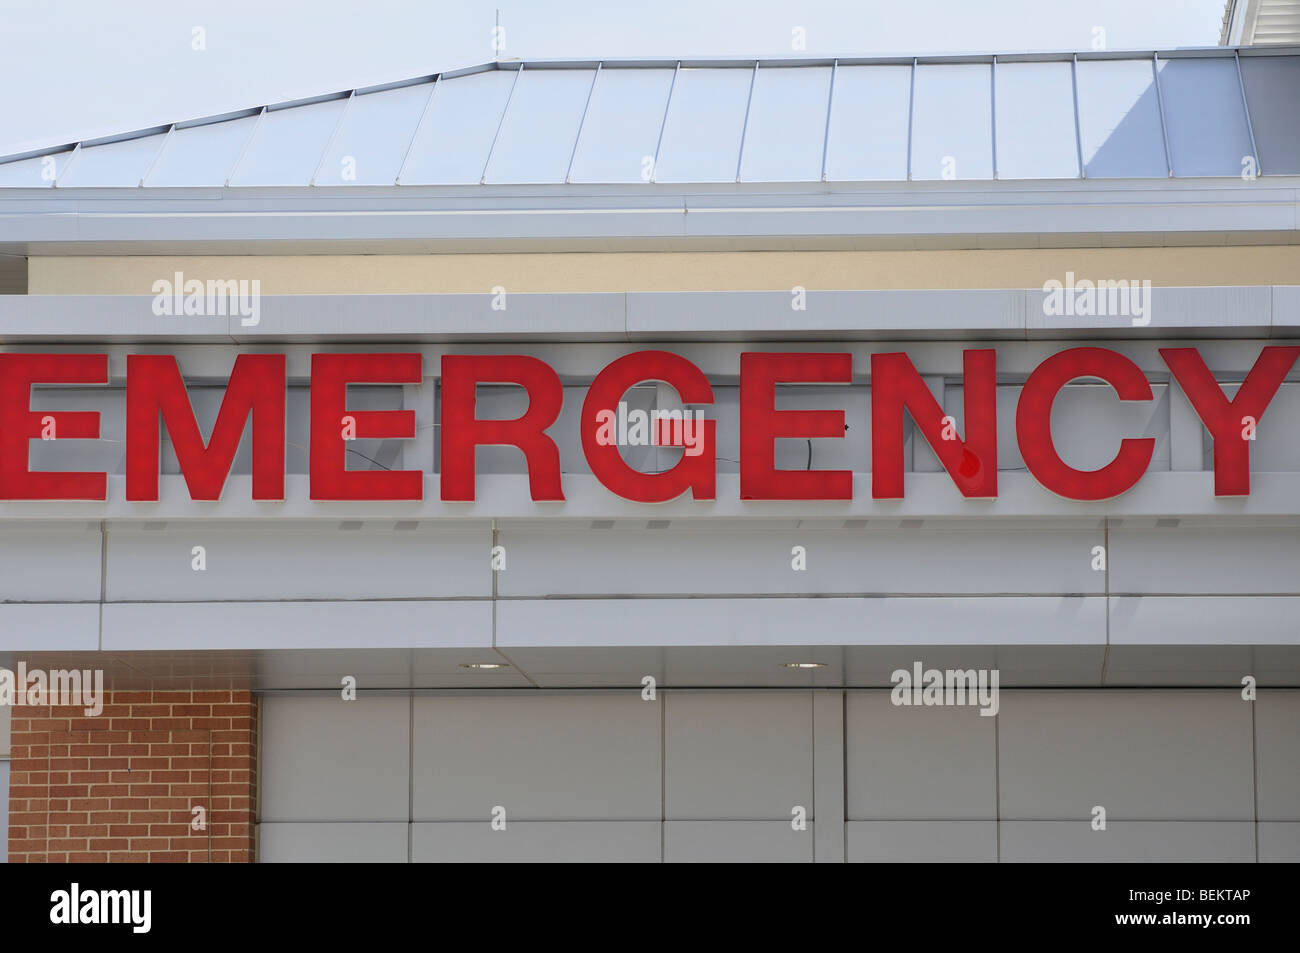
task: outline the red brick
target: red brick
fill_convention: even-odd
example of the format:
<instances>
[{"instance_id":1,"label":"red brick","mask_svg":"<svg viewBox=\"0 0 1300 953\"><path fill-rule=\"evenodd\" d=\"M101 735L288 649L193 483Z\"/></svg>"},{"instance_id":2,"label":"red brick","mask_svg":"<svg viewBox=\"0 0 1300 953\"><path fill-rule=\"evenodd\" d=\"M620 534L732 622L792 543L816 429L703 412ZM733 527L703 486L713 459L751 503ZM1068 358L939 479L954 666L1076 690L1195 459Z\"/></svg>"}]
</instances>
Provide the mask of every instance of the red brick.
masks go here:
<instances>
[{"instance_id":1,"label":"red brick","mask_svg":"<svg viewBox=\"0 0 1300 953\"><path fill-rule=\"evenodd\" d=\"M129 716L133 718L143 718L166 717L170 716L174 713L175 706L168 704L153 704L143 705L133 705L130 710Z\"/></svg>"},{"instance_id":2,"label":"red brick","mask_svg":"<svg viewBox=\"0 0 1300 953\"><path fill-rule=\"evenodd\" d=\"M137 731L159 730L159 726L152 724L150 719L132 718L123 718L119 719L111 719L109 727L114 731L126 731L130 732ZM152 721L161 721L165 719L155 719Z\"/></svg>"},{"instance_id":3,"label":"red brick","mask_svg":"<svg viewBox=\"0 0 1300 953\"><path fill-rule=\"evenodd\" d=\"M106 692L102 714L90 718L79 705L12 713L9 859L15 862L250 862L253 858L253 824L256 698L245 690ZM209 808L208 831L191 830L192 809L197 803Z\"/></svg>"},{"instance_id":4,"label":"red brick","mask_svg":"<svg viewBox=\"0 0 1300 953\"><path fill-rule=\"evenodd\" d=\"M129 847L129 839L122 837L106 837L102 838L90 838L90 850L126 851Z\"/></svg>"},{"instance_id":5,"label":"red brick","mask_svg":"<svg viewBox=\"0 0 1300 953\"><path fill-rule=\"evenodd\" d=\"M96 825L71 825L68 832L72 836L83 836L91 838L104 837L108 835L109 831L108 825L104 824Z\"/></svg>"}]
</instances>

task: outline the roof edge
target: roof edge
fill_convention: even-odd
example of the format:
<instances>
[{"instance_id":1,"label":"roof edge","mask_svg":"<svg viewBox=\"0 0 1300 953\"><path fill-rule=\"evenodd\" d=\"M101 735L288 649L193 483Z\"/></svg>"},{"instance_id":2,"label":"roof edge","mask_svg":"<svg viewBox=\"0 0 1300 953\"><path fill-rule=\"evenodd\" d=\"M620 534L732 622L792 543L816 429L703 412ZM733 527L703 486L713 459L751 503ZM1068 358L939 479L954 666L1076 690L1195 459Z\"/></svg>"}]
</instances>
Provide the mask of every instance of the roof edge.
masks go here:
<instances>
[{"instance_id":1,"label":"roof edge","mask_svg":"<svg viewBox=\"0 0 1300 953\"><path fill-rule=\"evenodd\" d=\"M1078 50L863 56L774 57L554 59L503 59L369 86L338 90L290 100L273 102L86 139L59 142L14 153L0 155L0 165L77 149L156 135L171 128L184 129L251 116L265 110L269 112L396 89L494 70L545 69L609 69L694 68L814 67L874 65L916 65L978 63L1050 62L1054 61L1130 59L1157 56L1167 59L1197 57L1279 55L1299 55L1300 46L1218 46L1163 49Z\"/></svg>"}]
</instances>

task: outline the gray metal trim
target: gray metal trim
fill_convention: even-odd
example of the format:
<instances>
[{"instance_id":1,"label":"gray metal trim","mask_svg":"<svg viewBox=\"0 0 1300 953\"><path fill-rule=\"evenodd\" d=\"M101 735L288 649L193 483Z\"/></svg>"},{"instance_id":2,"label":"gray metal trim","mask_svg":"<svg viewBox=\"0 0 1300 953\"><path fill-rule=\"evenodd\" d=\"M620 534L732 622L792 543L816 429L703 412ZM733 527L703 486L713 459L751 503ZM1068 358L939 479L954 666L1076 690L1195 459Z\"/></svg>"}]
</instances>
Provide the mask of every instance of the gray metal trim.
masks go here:
<instances>
[{"instance_id":1,"label":"gray metal trim","mask_svg":"<svg viewBox=\"0 0 1300 953\"><path fill-rule=\"evenodd\" d=\"M178 130L192 128L245 118L254 117L261 113L263 108L259 106L246 109L237 110L213 116L180 121L174 124Z\"/></svg>"},{"instance_id":2,"label":"gray metal trim","mask_svg":"<svg viewBox=\"0 0 1300 953\"><path fill-rule=\"evenodd\" d=\"M443 75L435 73L403 80L358 88L354 91L357 96L369 95L375 93L389 91L408 87L434 83Z\"/></svg>"},{"instance_id":3,"label":"gray metal trim","mask_svg":"<svg viewBox=\"0 0 1300 953\"><path fill-rule=\"evenodd\" d=\"M286 109L317 104L349 98L354 91L349 89L290 101L271 104L267 104L265 108L270 112L277 112Z\"/></svg>"},{"instance_id":4,"label":"gray metal trim","mask_svg":"<svg viewBox=\"0 0 1300 953\"><path fill-rule=\"evenodd\" d=\"M158 135L167 132L171 126L165 124L148 129L133 131L133 132L100 137L92 139L83 140L81 144L87 147L106 145L138 138L146 138L152 135Z\"/></svg>"}]
</instances>

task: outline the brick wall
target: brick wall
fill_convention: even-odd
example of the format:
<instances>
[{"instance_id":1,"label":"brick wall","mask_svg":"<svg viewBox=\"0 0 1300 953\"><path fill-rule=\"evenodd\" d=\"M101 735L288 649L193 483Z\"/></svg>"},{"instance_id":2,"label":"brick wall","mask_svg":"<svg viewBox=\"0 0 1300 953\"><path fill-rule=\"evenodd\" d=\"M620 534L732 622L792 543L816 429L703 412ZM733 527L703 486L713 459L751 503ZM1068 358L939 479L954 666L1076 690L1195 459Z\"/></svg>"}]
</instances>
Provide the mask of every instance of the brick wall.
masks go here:
<instances>
[{"instance_id":1,"label":"brick wall","mask_svg":"<svg viewBox=\"0 0 1300 953\"><path fill-rule=\"evenodd\" d=\"M9 862L248 862L253 861L256 699L247 691L106 691L103 713L87 718L81 708L16 708L12 709ZM196 805L206 809L206 830L191 829Z\"/></svg>"}]
</instances>

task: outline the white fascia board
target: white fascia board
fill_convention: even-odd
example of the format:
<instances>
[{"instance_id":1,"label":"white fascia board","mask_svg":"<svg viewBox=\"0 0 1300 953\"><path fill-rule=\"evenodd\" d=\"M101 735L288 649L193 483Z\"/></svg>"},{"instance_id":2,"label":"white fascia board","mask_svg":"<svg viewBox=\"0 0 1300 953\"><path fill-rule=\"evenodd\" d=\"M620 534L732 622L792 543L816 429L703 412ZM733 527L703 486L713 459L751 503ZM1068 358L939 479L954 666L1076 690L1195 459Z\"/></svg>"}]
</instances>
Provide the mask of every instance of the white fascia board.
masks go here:
<instances>
[{"instance_id":1,"label":"white fascia board","mask_svg":"<svg viewBox=\"0 0 1300 953\"><path fill-rule=\"evenodd\" d=\"M0 295L0 345L170 343L179 345L250 344L506 343L583 341L593 343L818 340L930 340L978 335L993 340L1063 339L1106 332L1124 340L1170 337L1294 337L1300 334L1300 286L1243 286L1239 287L1158 287L1150 290L1149 323L1139 326L1128 316L1101 317L1047 314L1045 291L1037 289L851 290L806 292L803 311L793 311L791 291L511 293L506 311L493 310L494 294L261 295L256 324L242 315L184 316L155 315L150 295ZM1112 276L1079 273L1075 280L1142 279L1142 275Z\"/></svg>"},{"instance_id":2,"label":"white fascia board","mask_svg":"<svg viewBox=\"0 0 1300 953\"><path fill-rule=\"evenodd\" d=\"M303 189L263 189L254 197L239 189L169 190L167 197L142 196L135 190L0 190L0 246L36 254L47 244L75 247L121 243L122 253L139 253L139 243L296 244L303 250L319 249L329 242L373 243L400 242L429 251L436 242L535 240L561 251L574 242L597 240L657 240L668 242L825 238L906 239L931 236L1019 236L1160 233L1295 231L1300 227L1300 176L1278 176L1245 182L1233 177L1186 180L1073 180L1003 183L875 183L854 187L817 185L647 186L444 187L354 190L344 196Z\"/></svg>"}]
</instances>

